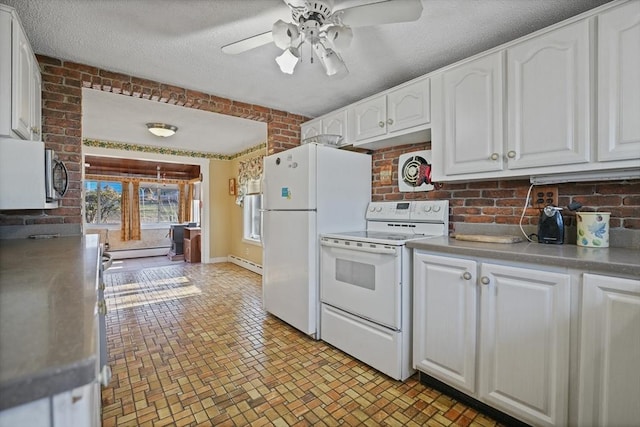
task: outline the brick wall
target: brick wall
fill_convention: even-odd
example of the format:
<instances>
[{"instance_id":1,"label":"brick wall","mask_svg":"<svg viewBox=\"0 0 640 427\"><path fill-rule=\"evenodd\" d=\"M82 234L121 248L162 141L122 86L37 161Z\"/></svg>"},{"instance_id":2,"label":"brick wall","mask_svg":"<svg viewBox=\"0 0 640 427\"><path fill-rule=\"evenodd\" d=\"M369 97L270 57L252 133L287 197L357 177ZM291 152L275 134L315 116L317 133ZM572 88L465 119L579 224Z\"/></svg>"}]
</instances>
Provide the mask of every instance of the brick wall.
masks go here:
<instances>
[{"instance_id":1,"label":"brick wall","mask_svg":"<svg viewBox=\"0 0 640 427\"><path fill-rule=\"evenodd\" d=\"M408 193L399 192L397 179L398 157L401 153L429 149L431 144L424 143L389 148L375 151L372 159L373 167L372 200L379 201L441 199L448 199L450 203L450 222L454 228L456 223L500 224L515 225L519 223L525 199L530 185L529 180L488 181L461 183L446 183L438 190L428 192ZM614 181L558 184L558 206L565 206L575 201L582 203L585 211L611 211L610 228L640 229L640 180L634 181ZM539 209L528 208L525 213L522 225L538 225ZM392 185L383 185L380 181L381 167L392 164ZM566 225L575 225L575 216L565 211L564 216Z\"/></svg>"},{"instance_id":2,"label":"brick wall","mask_svg":"<svg viewBox=\"0 0 640 427\"><path fill-rule=\"evenodd\" d=\"M158 82L112 72L94 67L38 55L43 79L43 138L47 147L55 150L68 167L70 174L70 188L58 209L43 211L5 211L0 214L0 225L61 224L81 224L81 107L83 87L152 100L260 121L267 123L269 154L299 145L300 124L307 119L301 116L263 107L239 102ZM397 182L398 157L401 153L431 148L426 143L377 150L373 154L373 200L450 199L451 223L481 223L518 224L529 184L528 180L499 181L447 184L437 191L416 193L399 193ZM560 206L565 206L574 201L579 201L589 210L597 209L612 212L610 224L612 228L640 229L640 181L628 182L611 182L558 185ZM393 165L393 180L391 186L380 183L380 168L388 163ZM523 224L536 225L539 213L537 209L527 209ZM567 214L567 223L571 226L572 218Z\"/></svg>"},{"instance_id":3,"label":"brick wall","mask_svg":"<svg viewBox=\"0 0 640 427\"><path fill-rule=\"evenodd\" d=\"M80 224L82 220L81 212L82 142L81 138L82 88L88 88L165 103L259 121L267 123L267 149L270 154L300 145L300 124L309 118L260 106L248 104L158 82L109 71L90 66L39 55L38 59L42 74L42 101L43 139L47 148L54 149L69 171L69 190L62 200L59 208L45 211L5 211L0 214L0 225Z\"/></svg>"}]
</instances>

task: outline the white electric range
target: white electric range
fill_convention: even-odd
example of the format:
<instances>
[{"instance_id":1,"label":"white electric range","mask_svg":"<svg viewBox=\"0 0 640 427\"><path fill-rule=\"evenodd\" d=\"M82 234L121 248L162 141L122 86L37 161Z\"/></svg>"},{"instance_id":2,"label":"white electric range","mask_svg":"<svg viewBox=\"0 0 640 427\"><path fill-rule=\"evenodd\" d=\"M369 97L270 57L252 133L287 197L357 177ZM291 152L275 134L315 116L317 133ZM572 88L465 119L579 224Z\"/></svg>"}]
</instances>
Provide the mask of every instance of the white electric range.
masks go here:
<instances>
[{"instance_id":1,"label":"white electric range","mask_svg":"<svg viewBox=\"0 0 640 427\"><path fill-rule=\"evenodd\" d=\"M321 247L320 300L321 304L320 339L338 348L397 380L404 380L414 373L411 360L412 253L405 243L411 240L448 235L449 201L401 201L397 202L371 202L366 211L367 230L360 231L322 234L320 241Z\"/></svg>"}]
</instances>

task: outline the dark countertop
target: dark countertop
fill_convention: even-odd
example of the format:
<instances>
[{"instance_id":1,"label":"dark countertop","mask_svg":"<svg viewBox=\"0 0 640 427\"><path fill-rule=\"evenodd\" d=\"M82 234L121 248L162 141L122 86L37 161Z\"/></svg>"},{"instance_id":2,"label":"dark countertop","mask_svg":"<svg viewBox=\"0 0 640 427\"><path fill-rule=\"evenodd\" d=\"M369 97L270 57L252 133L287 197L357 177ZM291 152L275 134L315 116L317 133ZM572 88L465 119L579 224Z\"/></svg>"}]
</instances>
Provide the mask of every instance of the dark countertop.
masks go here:
<instances>
[{"instance_id":1,"label":"dark countertop","mask_svg":"<svg viewBox=\"0 0 640 427\"><path fill-rule=\"evenodd\" d=\"M0 410L11 407L87 384L96 379L98 341L96 308L99 259L99 241L97 235L63 237L48 239L28 239L0 240Z\"/></svg>"},{"instance_id":2,"label":"dark countertop","mask_svg":"<svg viewBox=\"0 0 640 427\"><path fill-rule=\"evenodd\" d=\"M566 244L562 245L556 245L525 242L508 244L502 243L487 243L462 241L449 237L439 237L408 241L407 246L414 249L465 256L542 265L563 267L581 270L585 272L607 274L617 276L623 276L640 277L640 250L624 248L592 248Z\"/></svg>"}]
</instances>

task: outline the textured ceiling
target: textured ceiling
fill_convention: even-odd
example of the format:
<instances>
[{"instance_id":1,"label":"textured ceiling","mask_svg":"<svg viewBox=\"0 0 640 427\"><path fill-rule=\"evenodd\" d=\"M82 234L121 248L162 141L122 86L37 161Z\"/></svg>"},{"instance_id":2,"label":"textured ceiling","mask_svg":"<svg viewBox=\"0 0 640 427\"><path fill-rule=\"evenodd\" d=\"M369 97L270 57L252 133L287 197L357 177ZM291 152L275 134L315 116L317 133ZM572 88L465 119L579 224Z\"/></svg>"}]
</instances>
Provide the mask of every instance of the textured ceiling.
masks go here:
<instances>
[{"instance_id":1,"label":"textured ceiling","mask_svg":"<svg viewBox=\"0 0 640 427\"><path fill-rule=\"evenodd\" d=\"M290 20L289 10L282 0L36 0L0 0L16 8L36 53L73 61L205 92L215 95L313 117L318 116L436 69L552 24L607 2L607 0L422 0L424 10L421 18L414 22L354 28L352 45L341 54L350 72L342 78L326 77L319 62L309 63L307 54L292 76L280 72L274 59L281 51L272 43L232 57L221 52L222 46L269 30L276 19ZM335 10L373 1L335 0Z\"/></svg>"}]
</instances>

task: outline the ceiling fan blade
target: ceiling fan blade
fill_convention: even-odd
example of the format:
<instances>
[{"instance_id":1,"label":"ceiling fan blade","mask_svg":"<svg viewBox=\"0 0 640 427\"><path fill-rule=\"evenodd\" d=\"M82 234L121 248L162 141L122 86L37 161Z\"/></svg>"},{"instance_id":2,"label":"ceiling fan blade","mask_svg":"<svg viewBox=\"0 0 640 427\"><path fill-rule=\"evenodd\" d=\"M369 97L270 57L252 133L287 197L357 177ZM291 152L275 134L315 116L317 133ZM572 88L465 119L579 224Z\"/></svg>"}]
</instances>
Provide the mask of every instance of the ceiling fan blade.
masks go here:
<instances>
[{"instance_id":1,"label":"ceiling fan blade","mask_svg":"<svg viewBox=\"0 0 640 427\"><path fill-rule=\"evenodd\" d=\"M233 55L242 53L249 50L265 45L269 43L273 42L273 36L271 31L263 33L235 42L229 44L222 47L222 51L227 54Z\"/></svg>"},{"instance_id":2,"label":"ceiling fan blade","mask_svg":"<svg viewBox=\"0 0 640 427\"><path fill-rule=\"evenodd\" d=\"M341 19L343 23L351 27L357 27L378 25L402 22L416 21L421 16L423 8L420 0L388 0L380 2L362 5L348 8L338 11L334 14L342 13Z\"/></svg>"}]
</instances>

